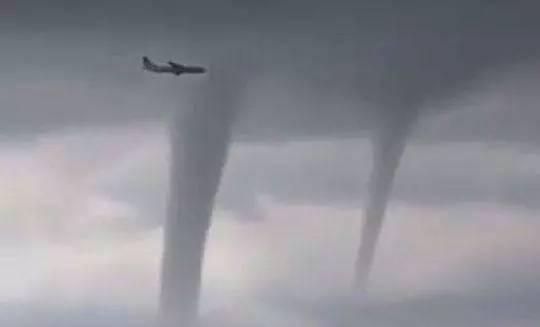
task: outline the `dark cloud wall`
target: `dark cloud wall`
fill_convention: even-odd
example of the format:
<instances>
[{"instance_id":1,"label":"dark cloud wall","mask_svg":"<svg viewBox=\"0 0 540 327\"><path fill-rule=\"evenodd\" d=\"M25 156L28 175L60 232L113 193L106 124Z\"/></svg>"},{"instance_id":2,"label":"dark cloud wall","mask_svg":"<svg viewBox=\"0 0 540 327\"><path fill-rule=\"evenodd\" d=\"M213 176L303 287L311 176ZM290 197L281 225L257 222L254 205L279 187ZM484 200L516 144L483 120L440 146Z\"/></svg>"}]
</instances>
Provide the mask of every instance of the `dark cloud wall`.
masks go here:
<instances>
[{"instance_id":1,"label":"dark cloud wall","mask_svg":"<svg viewBox=\"0 0 540 327\"><path fill-rule=\"evenodd\" d=\"M309 135L341 136L355 133L371 124L373 115L406 109L406 102L423 107L425 99L453 96L466 82L505 66L535 57L538 49L536 41L540 25L536 19L537 5L532 2L495 3L486 1L429 2L420 0L403 3L392 1L282 1L262 2L236 1L232 3L209 1L41 1L8 1L2 13L2 36L6 50L1 68L4 73L0 81L2 129L27 133L80 123L91 124L122 123L127 120L162 119L175 107L189 105L180 89L188 93L193 80L165 80L140 72L140 55L147 54L163 61L170 58L211 65L227 66L229 74L247 74L251 80L250 91L238 96L250 99L235 130L246 139L268 138L272 135L289 135L297 137ZM391 110L372 110L378 106L392 106Z\"/></svg>"}]
</instances>

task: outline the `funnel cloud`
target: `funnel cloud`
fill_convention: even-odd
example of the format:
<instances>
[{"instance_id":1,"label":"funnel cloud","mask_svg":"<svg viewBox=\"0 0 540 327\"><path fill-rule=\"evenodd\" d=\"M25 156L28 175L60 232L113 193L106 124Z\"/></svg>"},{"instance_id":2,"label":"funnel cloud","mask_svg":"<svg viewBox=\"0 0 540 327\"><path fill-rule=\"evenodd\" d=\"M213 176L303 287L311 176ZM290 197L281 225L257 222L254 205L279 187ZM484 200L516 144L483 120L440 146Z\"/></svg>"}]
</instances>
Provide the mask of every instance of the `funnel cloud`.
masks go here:
<instances>
[{"instance_id":1,"label":"funnel cloud","mask_svg":"<svg viewBox=\"0 0 540 327\"><path fill-rule=\"evenodd\" d=\"M164 246L161 281L161 318L164 326L174 326L180 324L193 324L197 316L205 246L216 194L220 183L222 171L225 164L230 143L232 125L236 116L237 104L237 88L240 82L220 72L219 68L210 73L209 77L201 83L201 89L195 91L191 109L179 108L173 118L170 140L171 148L170 186L167 218L165 225Z\"/></svg>"},{"instance_id":2,"label":"funnel cloud","mask_svg":"<svg viewBox=\"0 0 540 327\"><path fill-rule=\"evenodd\" d=\"M409 112L403 111L399 115L384 117L373 137L373 153L372 170L368 186L368 193L364 216L364 222L361 237L361 243L358 250L356 265L355 281L356 291L365 292L372 263L376 250L377 242L382 229L384 216L393 185L395 175L405 148L410 131L417 119L417 111L413 110Z\"/></svg>"}]
</instances>

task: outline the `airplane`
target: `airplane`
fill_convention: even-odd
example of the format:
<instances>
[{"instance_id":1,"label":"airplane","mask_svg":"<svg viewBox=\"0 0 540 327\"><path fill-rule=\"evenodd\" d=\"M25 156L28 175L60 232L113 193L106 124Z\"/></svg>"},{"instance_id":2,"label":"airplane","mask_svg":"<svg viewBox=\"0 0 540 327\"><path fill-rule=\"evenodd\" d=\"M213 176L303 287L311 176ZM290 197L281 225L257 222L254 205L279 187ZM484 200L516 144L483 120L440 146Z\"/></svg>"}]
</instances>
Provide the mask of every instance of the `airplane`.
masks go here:
<instances>
[{"instance_id":1,"label":"airplane","mask_svg":"<svg viewBox=\"0 0 540 327\"><path fill-rule=\"evenodd\" d=\"M157 73L171 73L177 76L184 74L201 74L206 72L206 69L204 67L196 66L188 66L180 64L168 60L168 65L158 65L152 62L148 57L144 56L143 59L143 69L146 70Z\"/></svg>"}]
</instances>

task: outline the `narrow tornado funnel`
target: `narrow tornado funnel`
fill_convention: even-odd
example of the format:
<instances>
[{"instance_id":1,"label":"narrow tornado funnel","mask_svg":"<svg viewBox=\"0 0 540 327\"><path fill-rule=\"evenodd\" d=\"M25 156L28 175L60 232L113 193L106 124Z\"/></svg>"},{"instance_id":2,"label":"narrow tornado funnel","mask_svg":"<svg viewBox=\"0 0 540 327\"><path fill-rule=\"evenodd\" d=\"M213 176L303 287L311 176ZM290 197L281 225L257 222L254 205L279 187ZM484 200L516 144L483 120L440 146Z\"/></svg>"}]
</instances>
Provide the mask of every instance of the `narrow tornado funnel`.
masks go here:
<instances>
[{"instance_id":1,"label":"narrow tornado funnel","mask_svg":"<svg viewBox=\"0 0 540 327\"><path fill-rule=\"evenodd\" d=\"M355 290L365 291L372 266L378 240L380 234L389 197L392 190L395 175L404 151L410 129L417 119L418 111L399 111L395 114L381 117L380 123L376 128L373 137L373 155L372 170L368 186L368 195L364 215L364 221L361 236L361 242L357 254L355 276Z\"/></svg>"},{"instance_id":2,"label":"narrow tornado funnel","mask_svg":"<svg viewBox=\"0 0 540 327\"><path fill-rule=\"evenodd\" d=\"M230 139L230 132L233 119L234 101L234 84L208 75L208 79L198 90L191 107L179 108L175 114L171 128L171 140L170 193L164 236L164 246L162 262L160 317L162 326L187 327L193 325L197 318L202 269L207 232L210 224L215 195L219 186L222 170L225 163Z\"/></svg>"}]
</instances>

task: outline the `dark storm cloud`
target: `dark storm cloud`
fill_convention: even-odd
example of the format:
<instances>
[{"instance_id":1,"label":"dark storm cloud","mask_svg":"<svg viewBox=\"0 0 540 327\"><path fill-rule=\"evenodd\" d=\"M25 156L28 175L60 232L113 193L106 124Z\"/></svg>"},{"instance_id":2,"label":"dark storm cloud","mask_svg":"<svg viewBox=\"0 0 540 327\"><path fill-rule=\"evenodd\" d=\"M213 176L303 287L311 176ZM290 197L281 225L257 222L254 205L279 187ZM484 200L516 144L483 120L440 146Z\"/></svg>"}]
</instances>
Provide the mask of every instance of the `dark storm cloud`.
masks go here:
<instances>
[{"instance_id":1,"label":"dark storm cloud","mask_svg":"<svg viewBox=\"0 0 540 327\"><path fill-rule=\"evenodd\" d=\"M425 100L443 95L452 96L467 82L487 72L534 57L538 49L536 39L540 24L534 15L537 5L523 1L508 3L495 3L484 1L431 2L418 0L401 4L391 1L279 1L265 2L239 1L231 4L214 1L79 1L9 1L2 12L2 36L5 49L0 82L2 129L29 133L77 123L121 123L131 119L162 119L172 108L189 104L178 91L188 89L189 81L161 81L140 72L139 56L145 54L165 60L171 58L197 63L228 65L230 74L247 74L244 59L237 60L241 52L268 81L257 93L258 78L252 77L250 97L258 93L237 123L236 132L241 139L304 137L309 135L338 136L354 134L373 123L373 108L405 102L423 106ZM383 111L391 116L393 110L410 110L400 106ZM41 81L54 90L45 92Z\"/></svg>"}]
</instances>

